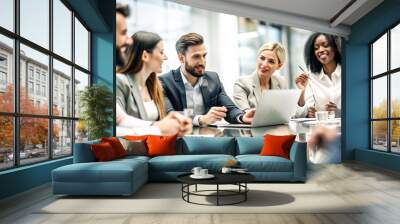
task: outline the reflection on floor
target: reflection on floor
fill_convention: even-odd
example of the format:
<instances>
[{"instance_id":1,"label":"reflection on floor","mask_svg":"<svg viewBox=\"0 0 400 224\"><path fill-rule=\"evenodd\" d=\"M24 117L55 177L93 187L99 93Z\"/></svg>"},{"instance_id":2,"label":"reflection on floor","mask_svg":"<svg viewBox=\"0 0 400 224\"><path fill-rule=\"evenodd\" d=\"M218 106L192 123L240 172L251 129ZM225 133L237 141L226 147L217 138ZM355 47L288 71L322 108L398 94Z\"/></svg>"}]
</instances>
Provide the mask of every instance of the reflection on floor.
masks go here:
<instances>
[{"instance_id":1,"label":"reflection on floor","mask_svg":"<svg viewBox=\"0 0 400 224\"><path fill-rule=\"evenodd\" d=\"M224 223L234 224L241 223L249 224L254 223L355 223L400 223L400 174L391 172L357 163L348 162L340 165L313 165L309 167L308 178L308 183L316 184L323 187L348 202L355 201L362 202L367 205L360 213L354 214L343 213L331 214L318 214L314 213L302 214L38 214L33 212L56 199L51 193L51 189L49 185L43 186L33 190L5 200L0 202L0 223L27 223L31 224L70 223L113 223L117 224L138 223L142 224L153 223L170 224L183 223L197 223L202 224L211 223L215 224Z\"/></svg>"}]
</instances>

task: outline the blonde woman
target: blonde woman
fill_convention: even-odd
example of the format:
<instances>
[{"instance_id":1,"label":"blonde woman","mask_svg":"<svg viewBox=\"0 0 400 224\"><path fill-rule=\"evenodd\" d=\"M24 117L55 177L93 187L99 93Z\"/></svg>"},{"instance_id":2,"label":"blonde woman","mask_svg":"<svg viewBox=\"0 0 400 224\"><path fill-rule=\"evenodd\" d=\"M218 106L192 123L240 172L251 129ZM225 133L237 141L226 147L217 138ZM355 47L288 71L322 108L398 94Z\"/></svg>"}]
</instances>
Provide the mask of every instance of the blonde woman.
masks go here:
<instances>
[{"instance_id":1,"label":"blonde woman","mask_svg":"<svg viewBox=\"0 0 400 224\"><path fill-rule=\"evenodd\" d=\"M279 43L266 43L259 49L257 54L256 69L252 74L240 77L234 84L234 93L233 97L236 104L240 109L245 110L252 108L256 108L261 99L262 91L267 91L271 89L286 89L288 88L286 80L282 77L274 73L284 65L286 58L286 52L283 46Z\"/></svg>"}]
</instances>

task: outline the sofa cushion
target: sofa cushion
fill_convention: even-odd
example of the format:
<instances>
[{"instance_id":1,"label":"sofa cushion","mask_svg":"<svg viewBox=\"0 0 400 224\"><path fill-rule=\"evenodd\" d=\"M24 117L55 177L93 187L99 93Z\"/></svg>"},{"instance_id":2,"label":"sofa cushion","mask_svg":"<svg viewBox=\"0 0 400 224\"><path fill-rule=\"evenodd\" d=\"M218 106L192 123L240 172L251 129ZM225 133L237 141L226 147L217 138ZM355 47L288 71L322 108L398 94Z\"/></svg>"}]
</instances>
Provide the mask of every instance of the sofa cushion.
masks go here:
<instances>
[{"instance_id":1,"label":"sofa cushion","mask_svg":"<svg viewBox=\"0 0 400 224\"><path fill-rule=\"evenodd\" d=\"M119 139L125 150L127 156L132 155L138 155L143 156L147 155L147 147L145 141L139 140L128 140L123 138L119 138Z\"/></svg>"},{"instance_id":2,"label":"sofa cushion","mask_svg":"<svg viewBox=\"0 0 400 224\"><path fill-rule=\"evenodd\" d=\"M262 149L260 153L260 155L265 156L278 156L283 157L288 159L291 157L289 156L291 147L296 137L296 135L283 135L279 136L267 134L264 137L264 144Z\"/></svg>"},{"instance_id":3,"label":"sofa cushion","mask_svg":"<svg viewBox=\"0 0 400 224\"><path fill-rule=\"evenodd\" d=\"M263 146L263 138L262 136L259 136L255 137L237 137L236 140L237 142L236 155L255 154L259 154Z\"/></svg>"},{"instance_id":4,"label":"sofa cushion","mask_svg":"<svg viewBox=\"0 0 400 224\"><path fill-rule=\"evenodd\" d=\"M146 141L148 150L148 156L155 157L153 156L171 155L175 155L176 153L176 143L177 135L173 135L175 136L148 136Z\"/></svg>"},{"instance_id":5,"label":"sofa cushion","mask_svg":"<svg viewBox=\"0 0 400 224\"><path fill-rule=\"evenodd\" d=\"M129 161L125 159L126 160L118 160L105 162L85 163L80 163L67 165L53 170L53 181L62 182L128 182L132 181L132 177L134 172L142 172L148 170L144 168L148 165L145 161L138 159L130 159ZM147 176L147 172L142 174Z\"/></svg>"},{"instance_id":6,"label":"sofa cushion","mask_svg":"<svg viewBox=\"0 0 400 224\"><path fill-rule=\"evenodd\" d=\"M91 149L96 159L96 161L100 161L100 162L113 160L118 158L115 151L112 146L109 142L104 142L97 144L93 144L91 145Z\"/></svg>"},{"instance_id":7,"label":"sofa cushion","mask_svg":"<svg viewBox=\"0 0 400 224\"><path fill-rule=\"evenodd\" d=\"M112 147L114 151L117 158L121 158L126 156L126 152L123 146L117 137L104 137L100 139L102 140L100 141L104 142L108 142Z\"/></svg>"},{"instance_id":8,"label":"sofa cushion","mask_svg":"<svg viewBox=\"0 0 400 224\"><path fill-rule=\"evenodd\" d=\"M168 172L172 171L177 172L191 172L192 167L202 167L208 169L212 172L218 171L226 164L229 159L236 159L230 155L220 155L212 154L210 155L184 155L164 156L154 157L149 160L149 169L151 172L158 171Z\"/></svg>"},{"instance_id":9,"label":"sofa cushion","mask_svg":"<svg viewBox=\"0 0 400 224\"><path fill-rule=\"evenodd\" d=\"M178 141L177 148L177 154L191 155L212 154L216 154L235 155L235 142L233 137L221 137L215 138L211 137L191 136L185 136Z\"/></svg>"},{"instance_id":10,"label":"sofa cushion","mask_svg":"<svg viewBox=\"0 0 400 224\"><path fill-rule=\"evenodd\" d=\"M282 157L272 156L249 155L239 155L235 157L238 161L241 168L247 168L249 172L292 172L293 170L293 163L289 160Z\"/></svg>"}]
</instances>

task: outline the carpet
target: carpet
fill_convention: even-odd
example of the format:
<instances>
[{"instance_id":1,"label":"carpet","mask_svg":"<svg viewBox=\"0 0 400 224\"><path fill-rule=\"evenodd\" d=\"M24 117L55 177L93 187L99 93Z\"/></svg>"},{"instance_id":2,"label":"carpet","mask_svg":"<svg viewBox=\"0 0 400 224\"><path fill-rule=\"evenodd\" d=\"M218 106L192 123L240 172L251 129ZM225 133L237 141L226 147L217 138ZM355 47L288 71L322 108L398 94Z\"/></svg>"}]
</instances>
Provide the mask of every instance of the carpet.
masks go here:
<instances>
[{"instance_id":1,"label":"carpet","mask_svg":"<svg viewBox=\"0 0 400 224\"><path fill-rule=\"evenodd\" d=\"M236 205L218 206L209 206L190 204L182 200L181 195L181 185L177 183L149 183L142 187L135 195L128 197L101 197L93 196L89 197L75 196L61 196L40 208L36 213L73 214L95 214L156 213L360 213L359 205L347 202L324 188L315 184L304 184L260 183L249 184L248 201ZM199 197L195 196L190 200L203 203L215 203L215 197ZM201 185L198 190L216 189L214 185ZM230 200L235 200L235 197L225 197L223 202L227 203ZM233 188L235 186L227 187L225 189Z\"/></svg>"}]
</instances>

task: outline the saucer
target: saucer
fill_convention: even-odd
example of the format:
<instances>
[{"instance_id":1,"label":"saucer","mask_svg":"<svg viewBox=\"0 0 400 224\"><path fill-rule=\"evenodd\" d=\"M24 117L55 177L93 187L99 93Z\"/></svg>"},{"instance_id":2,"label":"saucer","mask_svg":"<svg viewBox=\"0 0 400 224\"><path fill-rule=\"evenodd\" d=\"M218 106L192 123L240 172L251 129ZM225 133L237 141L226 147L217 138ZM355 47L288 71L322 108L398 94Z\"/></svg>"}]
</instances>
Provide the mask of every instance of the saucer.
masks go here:
<instances>
[{"instance_id":1,"label":"saucer","mask_svg":"<svg viewBox=\"0 0 400 224\"><path fill-rule=\"evenodd\" d=\"M215 176L211 174L203 175L196 175L192 174L191 176L190 174L190 178L197 179L210 179L215 177Z\"/></svg>"}]
</instances>

